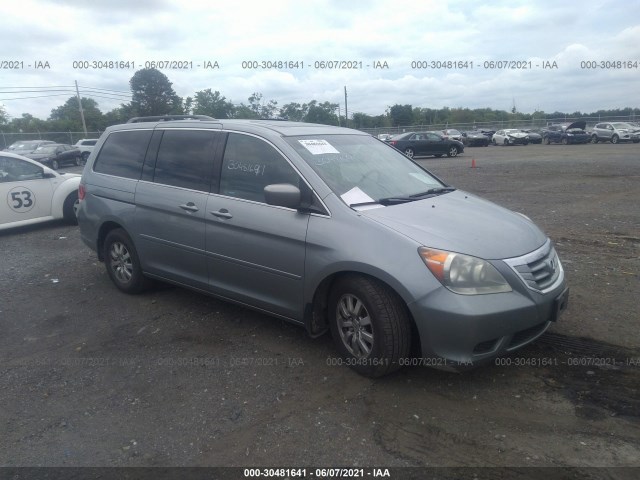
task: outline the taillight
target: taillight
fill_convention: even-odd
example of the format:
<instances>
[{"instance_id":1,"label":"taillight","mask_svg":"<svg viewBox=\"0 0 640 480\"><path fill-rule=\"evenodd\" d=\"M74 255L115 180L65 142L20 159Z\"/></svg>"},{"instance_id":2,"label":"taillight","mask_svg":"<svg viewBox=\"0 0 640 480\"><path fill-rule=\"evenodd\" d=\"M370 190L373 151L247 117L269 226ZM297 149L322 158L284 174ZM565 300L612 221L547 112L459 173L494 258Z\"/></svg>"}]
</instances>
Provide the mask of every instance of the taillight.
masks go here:
<instances>
[{"instance_id":1,"label":"taillight","mask_svg":"<svg viewBox=\"0 0 640 480\"><path fill-rule=\"evenodd\" d=\"M392 140L388 142L392 145L396 145L397 143L397 141L394 141Z\"/></svg>"},{"instance_id":2,"label":"taillight","mask_svg":"<svg viewBox=\"0 0 640 480\"><path fill-rule=\"evenodd\" d=\"M84 200L86 194L86 190L84 185L82 184L80 184L78 190L78 196L79 200Z\"/></svg>"}]
</instances>

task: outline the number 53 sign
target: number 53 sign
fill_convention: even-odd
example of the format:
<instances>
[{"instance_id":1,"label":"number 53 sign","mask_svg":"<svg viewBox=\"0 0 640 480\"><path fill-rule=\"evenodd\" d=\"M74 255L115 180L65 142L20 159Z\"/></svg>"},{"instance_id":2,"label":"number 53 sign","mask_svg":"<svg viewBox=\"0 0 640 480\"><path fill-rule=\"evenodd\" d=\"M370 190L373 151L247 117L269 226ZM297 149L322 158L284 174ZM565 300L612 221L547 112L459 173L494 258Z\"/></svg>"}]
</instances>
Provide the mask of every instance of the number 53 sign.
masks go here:
<instances>
[{"instance_id":1,"label":"number 53 sign","mask_svg":"<svg viewBox=\"0 0 640 480\"><path fill-rule=\"evenodd\" d=\"M35 204L35 196L33 192L27 188L23 187L16 187L9 191L7 198L7 203L11 209L18 213L25 213L31 210Z\"/></svg>"}]
</instances>

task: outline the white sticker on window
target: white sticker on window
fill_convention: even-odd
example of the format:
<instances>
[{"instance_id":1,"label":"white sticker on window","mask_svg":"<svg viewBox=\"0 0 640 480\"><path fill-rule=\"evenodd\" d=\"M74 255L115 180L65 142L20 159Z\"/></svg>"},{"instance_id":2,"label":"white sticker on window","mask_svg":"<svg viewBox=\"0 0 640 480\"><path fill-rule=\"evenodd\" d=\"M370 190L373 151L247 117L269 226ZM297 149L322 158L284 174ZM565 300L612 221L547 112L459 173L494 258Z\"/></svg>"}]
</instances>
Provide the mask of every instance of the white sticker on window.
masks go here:
<instances>
[{"instance_id":1,"label":"white sticker on window","mask_svg":"<svg viewBox=\"0 0 640 480\"><path fill-rule=\"evenodd\" d=\"M339 154L337 153L341 153L325 140L298 140L311 154L316 155L331 153Z\"/></svg>"},{"instance_id":2,"label":"white sticker on window","mask_svg":"<svg viewBox=\"0 0 640 480\"><path fill-rule=\"evenodd\" d=\"M357 186L341 195L341 197L347 205L359 204L360 203L374 202L375 201Z\"/></svg>"}]
</instances>

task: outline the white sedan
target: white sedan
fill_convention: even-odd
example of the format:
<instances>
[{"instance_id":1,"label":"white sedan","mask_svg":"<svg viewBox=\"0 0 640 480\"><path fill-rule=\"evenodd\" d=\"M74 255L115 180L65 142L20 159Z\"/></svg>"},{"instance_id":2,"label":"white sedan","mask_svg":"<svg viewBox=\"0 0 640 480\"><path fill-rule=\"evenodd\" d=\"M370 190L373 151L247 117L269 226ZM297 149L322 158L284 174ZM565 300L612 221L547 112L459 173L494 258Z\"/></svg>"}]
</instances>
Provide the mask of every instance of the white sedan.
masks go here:
<instances>
[{"instance_id":1,"label":"white sedan","mask_svg":"<svg viewBox=\"0 0 640 480\"><path fill-rule=\"evenodd\" d=\"M71 224L75 224L78 205L78 189L81 176L76 174L60 174L35 161L19 155L2 151L0 155L0 197L6 200L0 200L0 230L57 219L62 219Z\"/></svg>"},{"instance_id":2,"label":"white sedan","mask_svg":"<svg viewBox=\"0 0 640 480\"><path fill-rule=\"evenodd\" d=\"M529 138L528 134L518 129L504 129L498 131L493 134L492 141L493 145L513 145L518 144L527 145L529 142Z\"/></svg>"}]
</instances>

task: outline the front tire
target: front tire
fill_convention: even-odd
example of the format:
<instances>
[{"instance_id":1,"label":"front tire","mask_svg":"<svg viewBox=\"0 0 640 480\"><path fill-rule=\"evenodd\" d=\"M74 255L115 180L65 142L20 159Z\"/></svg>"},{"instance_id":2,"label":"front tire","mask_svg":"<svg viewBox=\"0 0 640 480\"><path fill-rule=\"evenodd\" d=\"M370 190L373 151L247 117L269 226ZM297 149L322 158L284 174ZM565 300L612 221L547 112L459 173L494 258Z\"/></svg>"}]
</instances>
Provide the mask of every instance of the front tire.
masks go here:
<instances>
[{"instance_id":1,"label":"front tire","mask_svg":"<svg viewBox=\"0 0 640 480\"><path fill-rule=\"evenodd\" d=\"M87 160L90 154L89 152L83 152L82 155L82 160L86 163Z\"/></svg>"},{"instance_id":2,"label":"front tire","mask_svg":"<svg viewBox=\"0 0 640 480\"><path fill-rule=\"evenodd\" d=\"M400 367L403 359L408 357L410 352L411 338L410 322L406 306L397 294L386 285L370 277L358 275L348 275L337 280L330 293L328 313L331 332L340 355L357 372L368 377L378 377L391 373Z\"/></svg>"},{"instance_id":3,"label":"front tire","mask_svg":"<svg viewBox=\"0 0 640 480\"><path fill-rule=\"evenodd\" d=\"M58 170L60 167L60 165L58 161L57 160L53 160L51 163L51 166L53 170Z\"/></svg>"},{"instance_id":4,"label":"front tire","mask_svg":"<svg viewBox=\"0 0 640 480\"><path fill-rule=\"evenodd\" d=\"M545 145L550 145L551 143L550 139L547 135L547 137L544 137L543 141Z\"/></svg>"},{"instance_id":5,"label":"front tire","mask_svg":"<svg viewBox=\"0 0 640 480\"><path fill-rule=\"evenodd\" d=\"M82 166L84 163L83 157L82 156L78 156L75 158L75 162L76 166Z\"/></svg>"},{"instance_id":6,"label":"front tire","mask_svg":"<svg viewBox=\"0 0 640 480\"><path fill-rule=\"evenodd\" d=\"M598 139L597 135L592 135L591 139L591 143L593 144L597 144L599 140Z\"/></svg>"},{"instance_id":7,"label":"front tire","mask_svg":"<svg viewBox=\"0 0 640 480\"><path fill-rule=\"evenodd\" d=\"M414 158L415 153L413 149L414 148L407 147L404 152L406 156L407 156L410 158Z\"/></svg>"},{"instance_id":8,"label":"front tire","mask_svg":"<svg viewBox=\"0 0 640 480\"><path fill-rule=\"evenodd\" d=\"M614 144L620 143L619 142L619 138L617 134L614 134L611 139L611 143Z\"/></svg>"},{"instance_id":9,"label":"front tire","mask_svg":"<svg viewBox=\"0 0 640 480\"><path fill-rule=\"evenodd\" d=\"M561 143L564 145L568 145L568 139L565 137L563 137Z\"/></svg>"},{"instance_id":10,"label":"front tire","mask_svg":"<svg viewBox=\"0 0 640 480\"><path fill-rule=\"evenodd\" d=\"M127 233L122 229L114 229L107 234L104 243L103 252L106 269L109 276L112 281L118 289L126 293L133 294L139 293L147 289L150 285L151 281L143 275L139 258L133 242Z\"/></svg>"}]
</instances>

